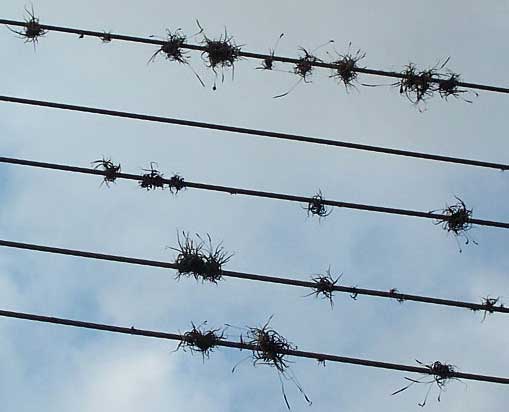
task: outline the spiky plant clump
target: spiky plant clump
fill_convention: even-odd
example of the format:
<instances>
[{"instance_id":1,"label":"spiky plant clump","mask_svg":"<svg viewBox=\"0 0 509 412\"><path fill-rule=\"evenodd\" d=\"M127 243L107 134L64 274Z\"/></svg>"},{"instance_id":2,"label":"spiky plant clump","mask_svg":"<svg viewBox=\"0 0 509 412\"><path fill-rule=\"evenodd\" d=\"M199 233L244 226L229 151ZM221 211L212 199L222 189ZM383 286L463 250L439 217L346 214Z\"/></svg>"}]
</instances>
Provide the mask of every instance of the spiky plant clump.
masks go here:
<instances>
[{"instance_id":1,"label":"spiky plant clump","mask_svg":"<svg viewBox=\"0 0 509 412\"><path fill-rule=\"evenodd\" d=\"M105 172L103 180L107 187L109 187L109 183L115 182L121 170L121 164L115 165L110 159L106 159L103 157L102 159L92 162L92 165L95 165L93 169L97 169L101 168Z\"/></svg>"},{"instance_id":2,"label":"spiky plant clump","mask_svg":"<svg viewBox=\"0 0 509 412\"><path fill-rule=\"evenodd\" d=\"M186 187L184 178L177 174L174 174L169 180L167 184L171 193L176 194L181 190L182 190Z\"/></svg>"},{"instance_id":3,"label":"spiky plant clump","mask_svg":"<svg viewBox=\"0 0 509 412\"><path fill-rule=\"evenodd\" d=\"M328 208L324 201L323 196L321 191L317 191L319 192L311 198L306 208L308 216L317 216L321 218L327 217L332 213L332 209Z\"/></svg>"},{"instance_id":4,"label":"spiky plant clump","mask_svg":"<svg viewBox=\"0 0 509 412\"><path fill-rule=\"evenodd\" d=\"M347 89L354 87L358 77L357 69L359 68L358 63L361 60L367 55L359 49L354 53L349 51L345 54L339 54L338 52L339 59L331 63L336 66L333 71L330 77L337 79L340 83L344 84L345 88Z\"/></svg>"},{"instance_id":5,"label":"spiky plant clump","mask_svg":"<svg viewBox=\"0 0 509 412\"><path fill-rule=\"evenodd\" d=\"M177 273L176 278L179 279L183 276L187 277L191 276L198 280L202 280L202 282L207 282L216 283L222 279L223 271L223 265L227 263L234 254L228 254L220 244L215 247L212 246L212 242L210 237L207 233L208 244L197 234L198 241L193 240L188 233L183 232L183 240L178 235L178 248L170 248L178 252L174 262L177 266Z\"/></svg>"},{"instance_id":6,"label":"spiky plant clump","mask_svg":"<svg viewBox=\"0 0 509 412\"><path fill-rule=\"evenodd\" d=\"M153 167L158 164L151 162L150 169L142 169L149 173L143 174L138 186L147 190L153 190L159 188L164 189L165 182L162 174L158 170Z\"/></svg>"},{"instance_id":7,"label":"spiky plant clump","mask_svg":"<svg viewBox=\"0 0 509 412\"><path fill-rule=\"evenodd\" d=\"M269 326L272 317L270 317L268 321L260 328L249 328L247 335L249 344L254 346L253 353L253 365L262 364L276 368L280 373L285 373L285 372L289 366L286 356L288 351L297 349L297 347L292 344L285 338Z\"/></svg>"},{"instance_id":8,"label":"spiky plant clump","mask_svg":"<svg viewBox=\"0 0 509 412\"><path fill-rule=\"evenodd\" d=\"M43 28L39 22L39 18L35 17L35 13L32 5L30 10L25 7L25 11L27 15L25 21L25 25L22 30L16 30L9 27L8 28L10 31L16 34L21 38L24 39L25 43L32 43L35 50L35 47L38 42L39 38L47 34L49 32Z\"/></svg>"},{"instance_id":9,"label":"spiky plant clump","mask_svg":"<svg viewBox=\"0 0 509 412\"><path fill-rule=\"evenodd\" d=\"M314 64L323 62L322 60L308 52L306 49L302 47L298 49L305 54L299 57L298 61L299 62L295 63L293 71L305 82L309 82L309 78L312 73L314 68Z\"/></svg>"},{"instance_id":10,"label":"spiky plant clump","mask_svg":"<svg viewBox=\"0 0 509 412\"><path fill-rule=\"evenodd\" d=\"M402 73L402 77L398 84L400 88L400 93L405 95L413 104L417 105L422 102L433 96L433 95L436 90L436 86L433 81L437 78L438 74L437 70L434 68L418 71L416 67L412 62L406 66Z\"/></svg>"},{"instance_id":11,"label":"spiky plant clump","mask_svg":"<svg viewBox=\"0 0 509 412\"><path fill-rule=\"evenodd\" d=\"M328 299L332 309L334 305L333 298L335 287L343 275L341 273L335 280L332 276L330 272L330 266L325 275L316 275L311 278L314 283L314 289L311 293L305 296L315 295L317 297L321 296L324 299Z\"/></svg>"},{"instance_id":12,"label":"spiky plant clump","mask_svg":"<svg viewBox=\"0 0 509 412\"><path fill-rule=\"evenodd\" d=\"M188 57L184 51L183 47L187 39L180 29L178 29L174 32L172 32L168 29L166 29L167 35L164 44L155 52L153 54L149 60L149 62L153 62L160 53L164 54L167 60L173 61L184 64L188 64Z\"/></svg>"},{"instance_id":13,"label":"spiky plant clump","mask_svg":"<svg viewBox=\"0 0 509 412\"><path fill-rule=\"evenodd\" d=\"M456 197L457 203L453 205L447 205L445 209L441 210L442 217L434 220L434 224L441 225L443 229L450 233L452 232L456 237L464 237L466 246L471 241L477 245L476 241L471 239L467 236L467 232L474 226L471 221L473 210L467 208L464 202L460 198ZM460 247L460 252L462 251Z\"/></svg>"},{"instance_id":14,"label":"spiky plant clump","mask_svg":"<svg viewBox=\"0 0 509 412\"><path fill-rule=\"evenodd\" d=\"M486 318L489 313L490 314L494 313L494 309L499 302L500 301L500 297L494 298L488 296L484 298L483 297L481 303L484 308L484 313L482 321L483 323ZM505 305L501 304L500 306L502 307Z\"/></svg>"},{"instance_id":15,"label":"spiky plant clump","mask_svg":"<svg viewBox=\"0 0 509 412\"><path fill-rule=\"evenodd\" d=\"M404 378L411 383L393 393L390 395L395 395L404 391L416 383L430 385L422 402L417 404L423 408L426 404L427 400L434 383L438 387L439 391L437 401L440 402L442 393L445 389L446 384L453 379L459 380L454 376L457 369L453 365L436 361L430 364L425 364L417 360L416 361L418 364L424 367L428 370L427 374L423 377L419 379L414 379L406 377ZM428 375L433 375L433 380L425 380Z\"/></svg>"},{"instance_id":16,"label":"spiky plant clump","mask_svg":"<svg viewBox=\"0 0 509 412\"><path fill-rule=\"evenodd\" d=\"M209 358L210 354L220 341L224 339L224 330L220 329L214 329L204 330L203 326L207 323L206 321L197 327L191 322L192 329L184 333L182 341L177 345L176 352L180 349L184 350L189 349L192 353L196 352L201 353L203 360Z\"/></svg>"}]
</instances>

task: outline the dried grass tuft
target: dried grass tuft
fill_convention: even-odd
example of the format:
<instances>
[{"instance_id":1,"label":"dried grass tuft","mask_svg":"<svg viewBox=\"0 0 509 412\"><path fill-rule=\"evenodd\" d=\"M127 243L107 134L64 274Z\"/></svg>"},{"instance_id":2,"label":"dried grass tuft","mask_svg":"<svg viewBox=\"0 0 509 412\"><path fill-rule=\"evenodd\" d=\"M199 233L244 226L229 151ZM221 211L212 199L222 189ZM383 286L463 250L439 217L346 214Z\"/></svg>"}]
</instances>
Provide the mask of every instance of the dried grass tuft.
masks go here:
<instances>
[{"instance_id":1,"label":"dried grass tuft","mask_svg":"<svg viewBox=\"0 0 509 412\"><path fill-rule=\"evenodd\" d=\"M13 29L10 27L7 28L12 32L18 35L20 38L24 39L25 43L32 43L35 49L36 45L38 42L39 38L47 34L48 32L47 30L43 29L39 22L39 18L35 17L35 13L32 5L30 10L25 6L25 11L27 15L25 19L25 26L20 30Z\"/></svg>"},{"instance_id":2,"label":"dried grass tuft","mask_svg":"<svg viewBox=\"0 0 509 412\"><path fill-rule=\"evenodd\" d=\"M392 393L391 395L395 395L404 391L416 383L430 385L422 402L417 404L422 407L426 406L427 399L435 383L439 390L437 401L440 402L442 393L445 389L446 384L451 380L460 380L454 377L456 370L455 366L437 361L430 364L425 364L417 360L416 361L418 364L428 369L429 373L425 376L419 379L414 379L406 377L404 378L410 382L410 384ZM433 379L426 381L427 375L433 375Z\"/></svg>"},{"instance_id":3,"label":"dried grass tuft","mask_svg":"<svg viewBox=\"0 0 509 412\"><path fill-rule=\"evenodd\" d=\"M208 323L205 321L197 327L192 323L192 330L188 331L183 334L183 340L178 345L175 351L181 349L185 352L188 348L192 353L196 352L201 353L203 360L209 358L210 354L222 339L224 339L224 329L212 329L204 330L203 327Z\"/></svg>"},{"instance_id":4,"label":"dried grass tuft","mask_svg":"<svg viewBox=\"0 0 509 412\"><path fill-rule=\"evenodd\" d=\"M102 159L91 162L92 165L95 165L93 169L97 169L101 168L105 172L102 184L105 183L108 188L110 183L115 182L121 170L121 164L115 165L110 159L106 159L103 157Z\"/></svg>"},{"instance_id":5,"label":"dried grass tuft","mask_svg":"<svg viewBox=\"0 0 509 412\"><path fill-rule=\"evenodd\" d=\"M193 277L197 280L201 279L204 282L209 282L217 284L218 281L222 280L223 267L231 258L234 254L228 254L223 248L221 243L215 247L212 246L211 238L207 233L208 244L197 234L198 241L193 240L188 233L182 232L183 238L182 240L178 234L178 247L172 249L178 253L174 263L178 266L176 279L180 279L182 276Z\"/></svg>"}]
</instances>

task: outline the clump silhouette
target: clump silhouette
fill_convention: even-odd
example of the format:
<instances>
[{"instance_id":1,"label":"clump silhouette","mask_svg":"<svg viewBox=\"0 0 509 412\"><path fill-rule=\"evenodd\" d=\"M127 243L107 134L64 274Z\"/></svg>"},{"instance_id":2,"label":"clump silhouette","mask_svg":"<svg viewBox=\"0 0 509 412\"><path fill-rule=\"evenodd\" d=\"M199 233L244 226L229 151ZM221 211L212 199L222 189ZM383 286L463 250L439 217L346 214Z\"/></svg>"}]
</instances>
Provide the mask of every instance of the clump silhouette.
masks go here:
<instances>
[{"instance_id":1,"label":"clump silhouette","mask_svg":"<svg viewBox=\"0 0 509 412\"><path fill-rule=\"evenodd\" d=\"M142 175L142 179L139 182L139 186L147 190L153 190L159 188L164 189L164 184L165 184L163 176L158 170L153 167L158 165L154 162L150 162L150 169L142 169L148 173Z\"/></svg>"},{"instance_id":2,"label":"clump silhouette","mask_svg":"<svg viewBox=\"0 0 509 412\"><path fill-rule=\"evenodd\" d=\"M336 51L338 55L339 59L338 59L332 63L336 66L332 71L331 77L336 79L346 87L347 91L351 88L354 87L358 77L357 69L359 69L358 62L364 58L367 54L359 49L355 52L350 51L351 44L350 42L348 52L344 54L341 54Z\"/></svg>"},{"instance_id":3,"label":"clump silhouette","mask_svg":"<svg viewBox=\"0 0 509 412\"><path fill-rule=\"evenodd\" d=\"M411 378L405 377L406 380L410 381L410 384L392 393L391 395L395 395L404 391L416 383L430 385L422 402L417 404L423 408L426 404L426 403L431 390L435 383L439 390L439 393L437 399L440 403L442 393L445 389L446 384L453 379L460 380L454 377L456 371L454 365L443 363L437 361L430 364L425 364L417 360L416 361L418 364L425 367L429 372L426 376L416 380ZM428 375L432 375L433 376L432 380L425 380Z\"/></svg>"},{"instance_id":4,"label":"clump silhouette","mask_svg":"<svg viewBox=\"0 0 509 412\"><path fill-rule=\"evenodd\" d=\"M269 57L266 57L263 61L261 66L256 69L272 71L273 69L275 52L279 43L279 42L284 35L284 33L281 33L278 39L275 44L273 49L270 49L269 53Z\"/></svg>"},{"instance_id":5,"label":"clump silhouette","mask_svg":"<svg viewBox=\"0 0 509 412\"><path fill-rule=\"evenodd\" d=\"M180 191L184 189L186 187L184 178L177 174L174 174L169 180L167 184L171 193L176 194Z\"/></svg>"},{"instance_id":6,"label":"clump silhouette","mask_svg":"<svg viewBox=\"0 0 509 412\"><path fill-rule=\"evenodd\" d=\"M227 263L233 255L226 252L221 243L213 248L210 235L207 234L208 244L197 234L198 241L193 240L188 233L183 232L183 239L178 234L178 248L170 248L178 253L175 262L177 266L177 272L176 279L180 279L182 276L189 277L193 277L197 280L202 280L202 282L207 282L216 283L222 279L223 271L223 265Z\"/></svg>"},{"instance_id":7,"label":"clump silhouette","mask_svg":"<svg viewBox=\"0 0 509 412\"><path fill-rule=\"evenodd\" d=\"M220 329L210 329L206 330L202 327L208 323L205 321L197 327L191 322L192 329L183 334L183 340L178 345L175 351L181 349L185 352L188 348L192 353L196 352L201 353L203 360L209 358L210 354L222 339L224 339L224 330Z\"/></svg>"},{"instance_id":8,"label":"clump silhouette","mask_svg":"<svg viewBox=\"0 0 509 412\"><path fill-rule=\"evenodd\" d=\"M35 13L32 5L30 10L25 7L25 11L28 17L25 20L25 25L22 30L16 30L9 27L8 28L10 31L16 34L21 38L25 40L25 43L32 43L35 50L35 47L38 42L39 38L47 34L47 30L43 29L39 22L39 18L35 17Z\"/></svg>"},{"instance_id":9,"label":"clump silhouette","mask_svg":"<svg viewBox=\"0 0 509 412\"><path fill-rule=\"evenodd\" d=\"M234 79L235 63L240 59L241 47L235 43L233 36L229 35L226 28L223 34L217 39L210 39L204 33L203 36L202 45L204 46L204 50L202 53L202 58L206 63L208 67L212 69L215 75L213 90L217 90L216 82L219 69L221 74L221 81L224 82L224 72L228 69L232 68L232 80ZM200 28L200 33L205 32L197 20L198 27Z\"/></svg>"},{"instance_id":10,"label":"clump silhouette","mask_svg":"<svg viewBox=\"0 0 509 412\"><path fill-rule=\"evenodd\" d=\"M272 315L262 327L249 327L247 333L247 342L243 341L242 334L240 338L242 343L246 343L253 346L251 358L254 366L261 364L269 366L277 370L281 385L281 389L286 406L290 410L291 408L286 395L283 379L291 381L301 393L309 405L312 403L305 393L297 379L291 370L289 362L286 358L288 351L296 350L298 348L269 326ZM238 364L231 370L234 372Z\"/></svg>"},{"instance_id":11,"label":"clump silhouette","mask_svg":"<svg viewBox=\"0 0 509 412\"><path fill-rule=\"evenodd\" d=\"M452 232L456 238L461 237L465 239L465 245L467 245L471 242L477 245L478 243L467 236L467 232L473 227L471 220L473 210L467 208L464 202L459 198L455 196L457 203L453 205L447 205L445 209L441 210L442 218L435 219L434 224L441 225L443 229L450 233ZM458 243L459 251L462 252L462 250ZM436 212L436 210L430 212L432 213Z\"/></svg>"},{"instance_id":12,"label":"clump silhouette","mask_svg":"<svg viewBox=\"0 0 509 412\"><path fill-rule=\"evenodd\" d=\"M102 159L98 160L92 162L92 165L95 165L93 169L97 169L101 168L105 172L102 184L104 182L108 188L110 183L115 182L121 170L121 164L115 165L110 159L106 159L103 157Z\"/></svg>"},{"instance_id":13,"label":"clump silhouette","mask_svg":"<svg viewBox=\"0 0 509 412\"><path fill-rule=\"evenodd\" d=\"M323 196L321 191L319 190L310 200L308 204L305 208L307 211L308 216L318 216L319 218L323 218L328 216L332 213L332 209L328 208L324 201Z\"/></svg>"},{"instance_id":14,"label":"clump silhouette","mask_svg":"<svg viewBox=\"0 0 509 412\"><path fill-rule=\"evenodd\" d=\"M314 295L317 297L321 297L324 299L328 299L332 309L334 305L333 298L335 287L343 275L341 273L335 280L332 276L330 272L330 266L327 270L325 275L316 275L311 278L314 283L314 291L304 296L309 296Z\"/></svg>"}]
</instances>

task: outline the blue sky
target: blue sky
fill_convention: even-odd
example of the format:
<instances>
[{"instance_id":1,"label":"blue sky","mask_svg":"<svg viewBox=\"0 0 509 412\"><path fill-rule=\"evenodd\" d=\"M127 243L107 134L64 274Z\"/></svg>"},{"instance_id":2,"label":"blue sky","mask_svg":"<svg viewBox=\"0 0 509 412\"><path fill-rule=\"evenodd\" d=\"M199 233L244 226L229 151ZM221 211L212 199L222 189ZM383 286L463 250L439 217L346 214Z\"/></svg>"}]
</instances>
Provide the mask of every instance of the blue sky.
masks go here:
<instances>
[{"instance_id":1,"label":"blue sky","mask_svg":"<svg viewBox=\"0 0 509 412\"><path fill-rule=\"evenodd\" d=\"M503 229L475 228L470 232L479 245L466 245L460 255L454 238L426 220L336 209L326 220L311 219L297 204L188 190L174 197L167 192L143 192L133 182L121 181L107 189L94 177L0 165L0 230L4 239L171 261L177 230L210 234L234 254L228 269L305 279L330 267L346 284L473 301L489 294L509 301L507 235ZM506 136L507 96L483 93L470 104L433 98L422 114L393 88L362 88L347 93L323 72L315 72L312 84L301 84L287 98L270 98L292 86L296 78L289 73L256 71L257 62L245 60L237 64L233 82L228 72L216 92L212 91L213 74L205 68L198 54L192 54L192 63L208 86L203 89L189 69L161 59L147 66L153 47L48 33L34 50L4 28L0 30L2 94L274 130L507 163L509 147ZM0 299L2 308L166 331L186 331L191 323L206 320L211 324L261 325L273 314L273 327L302 349L411 364L416 360L449 362L466 372L508 376L509 359L504 350L509 341L504 315L491 315L481 324L482 314L463 310L359 297L357 301L337 293L333 311L326 301L304 298L305 290L230 280L215 286L175 280L172 271L1 249ZM307 195L320 189L327 198L429 211L461 197L478 217L509 222L507 173L286 142L277 142L238 135L4 104L0 105L1 153L6 156L86 166L103 155L121 163L124 171L135 174L154 160L166 175L178 172L188 180ZM225 27L246 50L266 52L284 31L277 53L294 56L299 46L311 49L333 38L338 51L362 48L365 66L399 71L410 61L423 68L451 56L450 67L467 81L507 86L506 38L509 4L501 1L363 2L323 1L318 4L283 1L182 3L91 0L87 2L40 1L33 4L42 22L145 36L164 34L165 27L195 33L197 18L210 36L220 35ZM0 323L0 396L5 411L133 411L137 410L226 411L285 410L276 373L269 368L244 363L234 375L230 369L246 354L219 349L205 362L189 353L172 353L174 343L3 319ZM340 409L356 412L418 409L427 388L416 386L393 398L389 394L404 385L404 373L333 364L322 367L308 360L298 360L291 366L314 404L309 408L291 383L286 388L293 411ZM498 384L452 382L438 404L434 391L426 410L466 411L501 410L507 405L508 389ZM25 2L3 0L2 17L21 20ZM384 80L362 76L361 81L390 83ZM317 53L327 59L325 47Z\"/></svg>"}]
</instances>

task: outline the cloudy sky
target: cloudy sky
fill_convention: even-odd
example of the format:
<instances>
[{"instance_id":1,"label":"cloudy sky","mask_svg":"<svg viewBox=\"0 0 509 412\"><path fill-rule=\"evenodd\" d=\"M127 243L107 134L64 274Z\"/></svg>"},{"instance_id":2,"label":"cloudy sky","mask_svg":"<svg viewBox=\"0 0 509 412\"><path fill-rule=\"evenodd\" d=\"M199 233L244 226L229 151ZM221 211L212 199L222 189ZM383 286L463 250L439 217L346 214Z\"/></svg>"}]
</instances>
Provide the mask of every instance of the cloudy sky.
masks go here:
<instances>
[{"instance_id":1,"label":"cloudy sky","mask_svg":"<svg viewBox=\"0 0 509 412\"><path fill-rule=\"evenodd\" d=\"M235 254L227 269L305 279L330 267L334 274L343 273L344 284L479 302L487 294L509 303L507 233L504 229L474 228L469 234L480 244L464 246L460 255L455 239L427 220L336 209L326 220L311 219L298 204L189 190L174 197L168 192L146 192L126 180L101 188L101 178L1 165L0 238L159 260L172 260L177 230L210 235ZM422 113L399 94L397 88L383 87L345 91L322 71L314 72L311 84L301 84L286 98L271 98L290 89L296 79L283 64L274 72L255 71L258 61L238 61L233 82L229 73L213 92L214 77L195 52L190 61L207 85L204 89L187 67L160 59L148 66L154 47L51 33L41 39L36 50L2 27L0 35L2 94L287 132L507 163L507 96L481 92L473 103L433 98ZM301 349L408 364L438 360L456 365L460 371L509 376L508 334L503 313L491 315L482 323L482 312L363 297L356 301L337 293L333 311L326 301L304 296L305 290L230 279L216 286L175 279L173 271L5 249L0 250L0 308L172 332L189 330L190 322L260 326L273 314L272 326ZM508 222L509 180L503 172L208 131L1 103L0 107L1 155L88 167L93 160L109 156L128 173L138 173L153 160L166 175L178 172L188 180L311 196L320 189L326 198L430 211L462 198L477 217ZM400 0L352 2L325 0L317 3L288 1L139 2L130 0L72 2L40 0L33 5L42 23L145 36L163 36L166 28L195 33L197 18L210 37L220 36L225 27L246 50L265 53L284 32L277 53L295 57L299 46L312 50L332 38L339 53L359 48L366 51L365 66L399 71L411 61L423 68L451 57L449 66L467 81L507 86L508 1L411 2ZM230 369L247 354L221 348L203 363L201 356L177 351L173 342L95 332L8 319L0 319L0 395L3 411L168 411L285 411L277 374L271 368L243 363L233 375ZM419 384L395 397L389 394L405 385L405 373L329 363L325 367L297 358L291 367L314 404L309 408L291 382L285 385L293 411L331 410L368 411L418 410L427 388ZM434 388L426 409L455 412L500 411L507 407L509 389L499 384L451 382L438 404ZM23 19L24 1L2 0L1 18ZM363 77L361 81L388 84L391 80ZM316 53L325 60L332 48L324 47ZM230 328L227 335L234 340L241 331Z\"/></svg>"}]
</instances>

